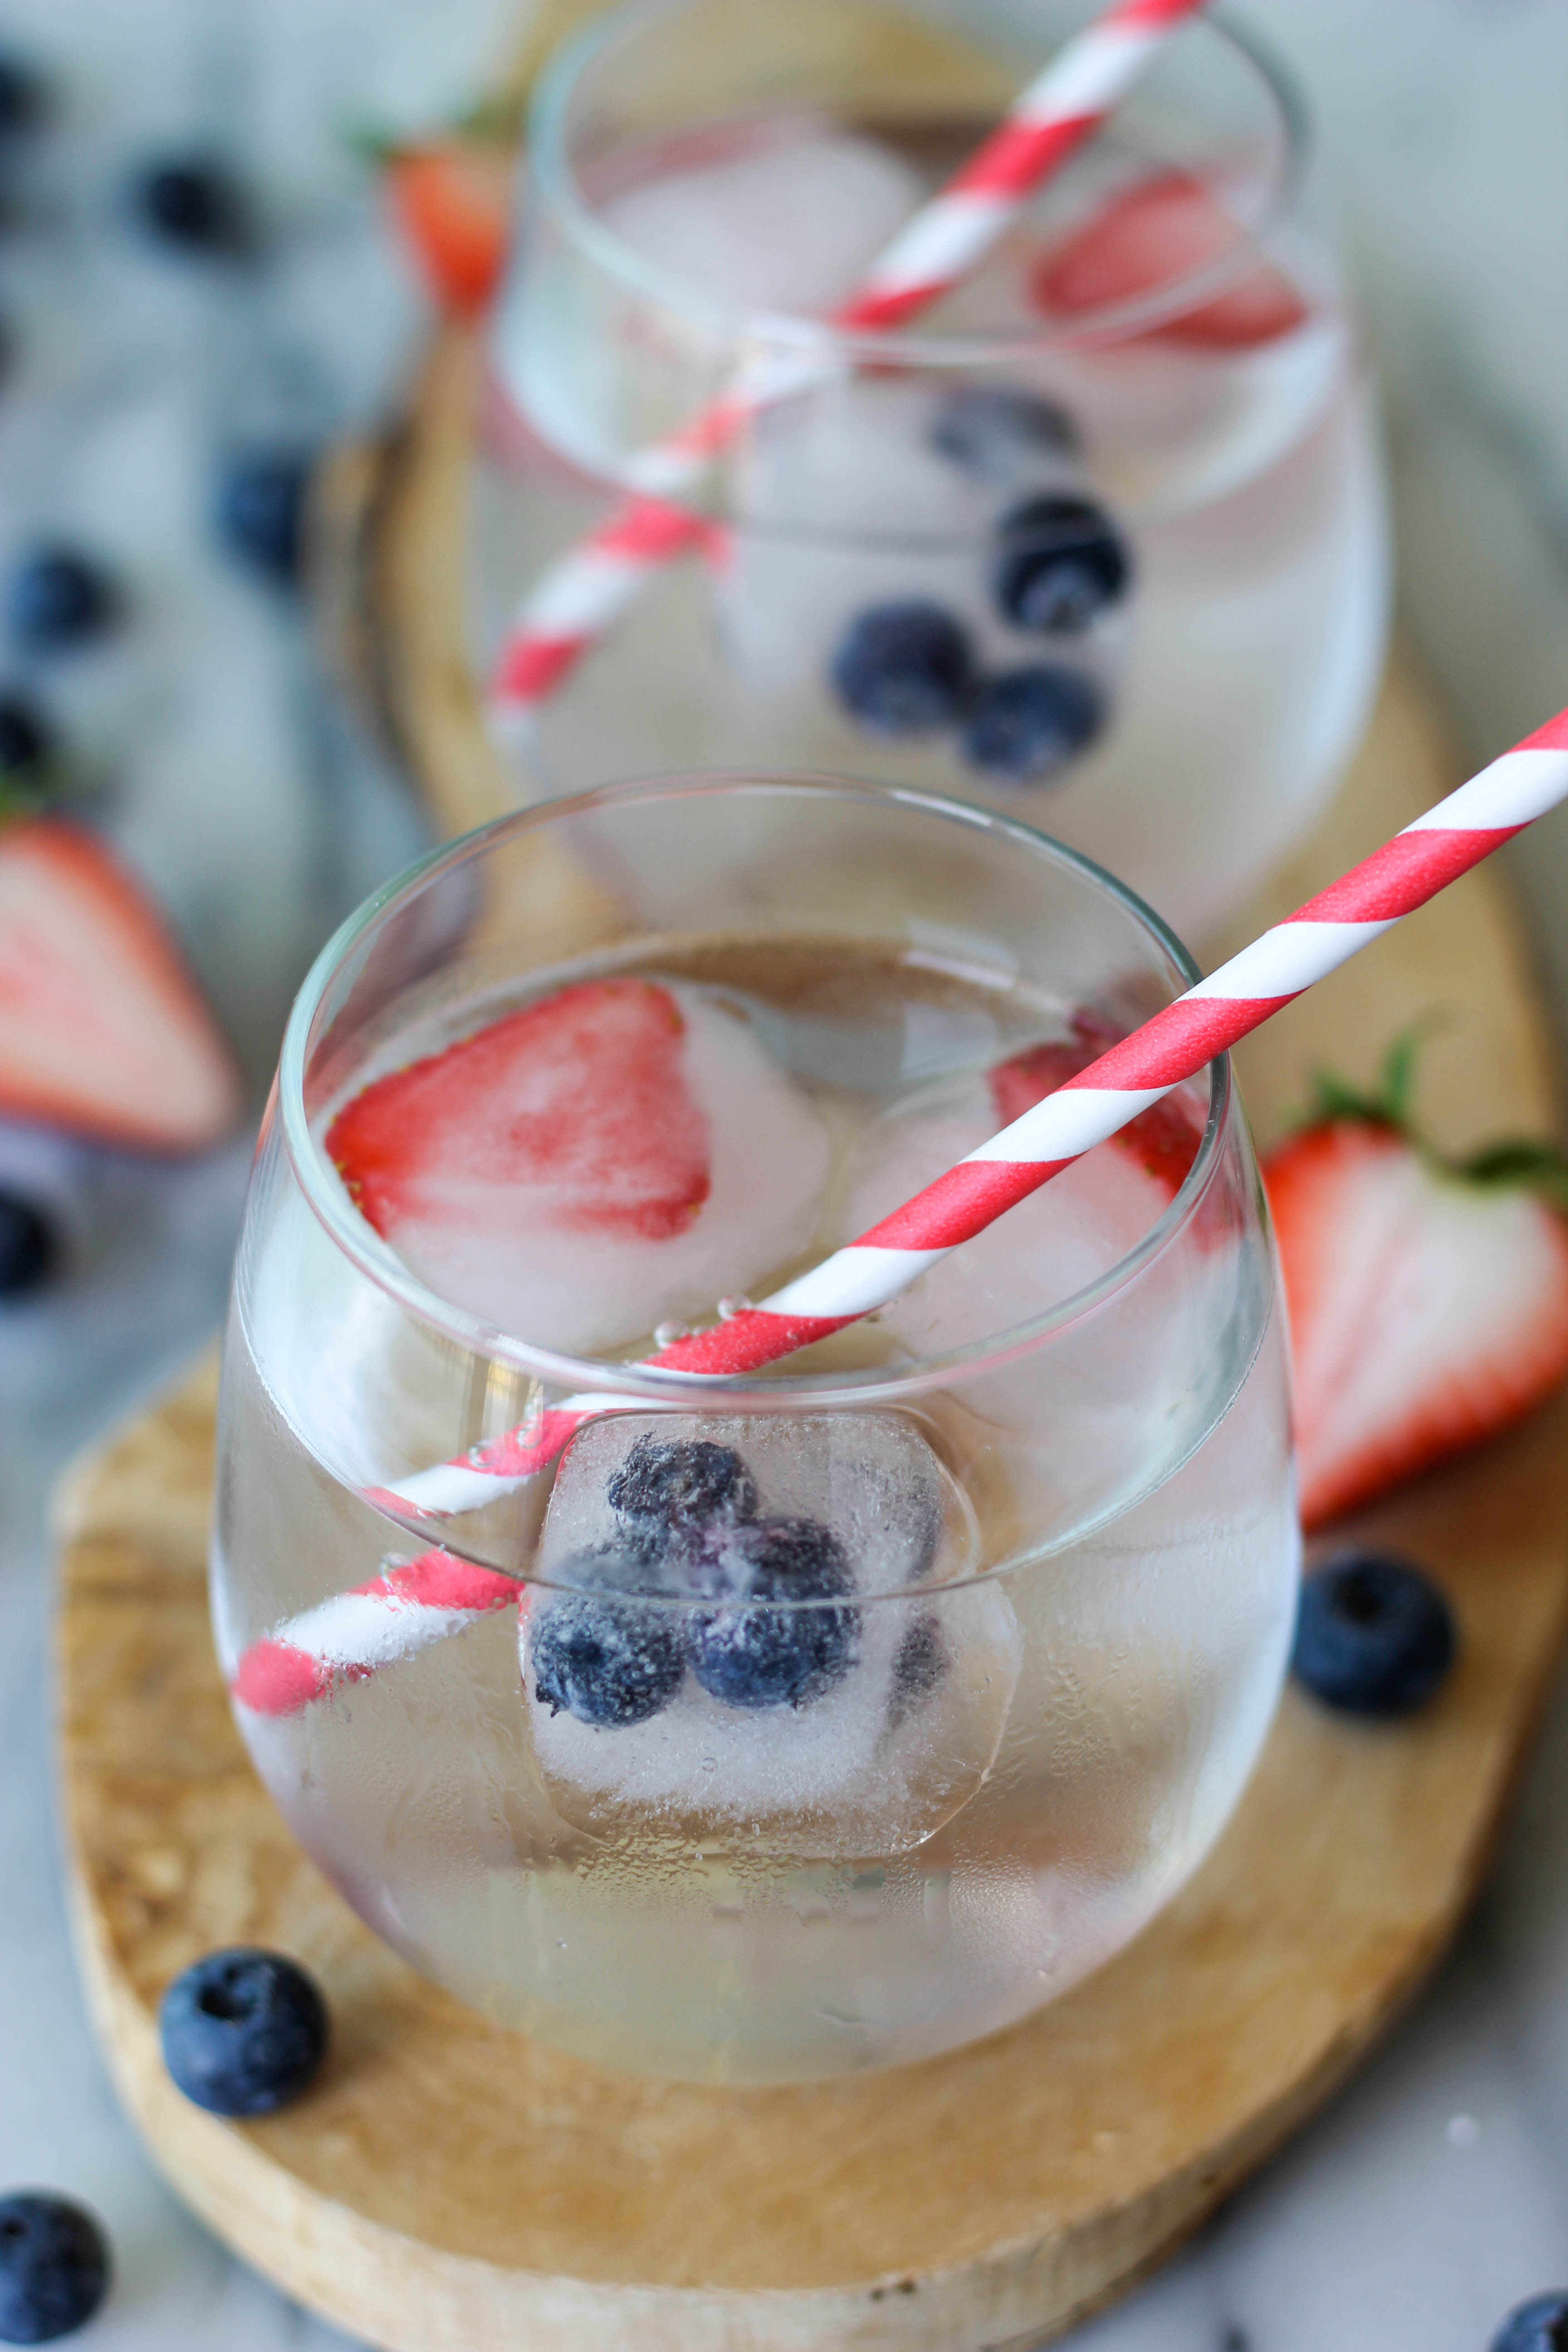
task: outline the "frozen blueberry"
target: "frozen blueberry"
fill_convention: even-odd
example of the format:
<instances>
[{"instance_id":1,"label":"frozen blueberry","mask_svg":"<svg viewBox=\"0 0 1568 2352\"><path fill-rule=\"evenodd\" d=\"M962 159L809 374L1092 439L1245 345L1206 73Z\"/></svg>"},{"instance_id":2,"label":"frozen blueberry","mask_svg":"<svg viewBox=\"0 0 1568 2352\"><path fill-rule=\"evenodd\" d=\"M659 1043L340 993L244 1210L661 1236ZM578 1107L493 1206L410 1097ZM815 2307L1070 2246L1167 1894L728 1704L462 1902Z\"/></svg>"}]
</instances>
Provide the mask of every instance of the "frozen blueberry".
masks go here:
<instances>
[{"instance_id":1,"label":"frozen blueberry","mask_svg":"<svg viewBox=\"0 0 1568 2352\"><path fill-rule=\"evenodd\" d=\"M693 1616L692 1668L699 1682L719 1701L739 1708L761 1709L787 1705L801 1706L825 1695L853 1665L860 1616L855 1608L834 1604L852 1585L847 1559L837 1538L819 1522L803 1517L746 1522L719 1532L704 1560L717 1587L745 1598Z\"/></svg>"},{"instance_id":2,"label":"frozen blueberry","mask_svg":"<svg viewBox=\"0 0 1568 2352\"><path fill-rule=\"evenodd\" d=\"M100 2226L86 2210L67 2199L41 2192L17 2192L0 2198L0 2343L31 2345L51 2342L81 2327L97 2311L107 2291L110 2269L108 2244Z\"/></svg>"},{"instance_id":3,"label":"frozen blueberry","mask_svg":"<svg viewBox=\"0 0 1568 2352\"><path fill-rule=\"evenodd\" d=\"M1345 1712L1372 1717L1398 1717L1417 1709L1431 1697L1450 1670L1457 1646L1453 1617L1443 1595L1425 1571L1400 1558L1348 1551L1327 1563L1303 1580L1291 1664L1296 1678L1323 1703Z\"/></svg>"},{"instance_id":4,"label":"frozen blueberry","mask_svg":"<svg viewBox=\"0 0 1568 2352\"><path fill-rule=\"evenodd\" d=\"M1067 413L1051 402L1013 386L975 384L959 387L942 401L931 430L931 444L940 453L983 478L1005 482L1015 478L1023 466L1044 457L1071 456L1077 445L1077 434Z\"/></svg>"},{"instance_id":5,"label":"frozen blueberry","mask_svg":"<svg viewBox=\"0 0 1568 2352\"><path fill-rule=\"evenodd\" d=\"M47 112L47 89L40 77L27 62L13 53L0 52L0 142L18 138L36 128Z\"/></svg>"},{"instance_id":6,"label":"frozen blueberry","mask_svg":"<svg viewBox=\"0 0 1568 2352\"><path fill-rule=\"evenodd\" d=\"M1568 2352L1568 2292L1558 2291L1533 2296L1513 2309L1492 2339L1488 2352Z\"/></svg>"},{"instance_id":7,"label":"frozen blueberry","mask_svg":"<svg viewBox=\"0 0 1568 2352\"><path fill-rule=\"evenodd\" d=\"M984 679L972 695L962 740L963 754L973 766L1005 780L1031 782L1054 773L1093 742L1104 724L1105 708L1100 691L1090 677L1058 665L1026 665Z\"/></svg>"},{"instance_id":8,"label":"frozen blueberry","mask_svg":"<svg viewBox=\"0 0 1568 2352\"><path fill-rule=\"evenodd\" d=\"M542 1596L536 1601L530 1644L537 1698L554 1715L565 1711L582 1722L602 1727L626 1727L652 1719L673 1697L684 1673L684 1651L679 1617L673 1609L605 1589L620 1579L634 1581L640 1564L627 1556L606 1550L579 1555L563 1565L563 1580L598 1589Z\"/></svg>"},{"instance_id":9,"label":"frozen blueberry","mask_svg":"<svg viewBox=\"0 0 1568 2352\"><path fill-rule=\"evenodd\" d=\"M37 786L48 766L53 748L51 729L36 705L17 689L0 690L0 784Z\"/></svg>"},{"instance_id":10,"label":"frozen blueberry","mask_svg":"<svg viewBox=\"0 0 1568 2352\"><path fill-rule=\"evenodd\" d=\"M230 552L260 574L285 587L293 584L300 574L304 545L304 525L310 467L309 456L298 450L251 450L234 453L221 470L216 501L216 522L218 537Z\"/></svg>"},{"instance_id":11,"label":"frozen blueberry","mask_svg":"<svg viewBox=\"0 0 1568 2352\"><path fill-rule=\"evenodd\" d=\"M159 2010L163 2063L175 2084L195 2104L224 2116L252 2116L269 2113L296 2098L317 2074L326 2052L330 2025L325 2001L314 1980L293 1959L261 1948L234 1948L209 1954L184 1971L166 1990Z\"/></svg>"},{"instance_id":12,"label":"frozen blueberry","mask_svg":"<svg viewBox=\"0 0 1568 2352\"><path fill-rule=\"evenodd\" d=\"M0 1187L0 1302L22 1297L42 1286L55 1267L58 1253L54 1229L42 1212L30 1201L7 1188Z\"/></svg>"},{"instance_id":13,"label":"frozen blueberry","mask_svg":"<svg viewBox=\"0 0 1568 2352\"><path fill-rule=\"evenodd\" d=\"M99 565L68 547L44 547L25 561L13 578L10 600L10 626L16 643L28 651L46 652L82 644L102 634L114 622L120 603L113 582Z\"/></svg>"},{"instance_id":14,"label":"frozen blueberry","mask_svg":"<svg viewBox=\"0 0 1568 2352\"><path fill-rule=\"evenodd\" d=\"M916 733L949 726L960 716L974 667L968 634L956 617L932 603L912 600L868 607L852 619L833 659L832 677L837 695L853 716L870 730L890 734Z\"/></svg>"},{"instance_id":15,"label":"frozen blueberry","mask_svg":"<svg viewBox=\"0 0 1568 2352\"><path fill-rule=\"evenodd\" d=\"M935 1613L928 1611L912 1619L901 1639L893 1661L889 1717L894 1727L929 1697L943 1678L949 1665L941 1626Z\"/></svg>"},{"instance_id":16,"label":"frozen blueberry","mask_svg":"<svg viewBox=\"0 0 1568 2352\"><path fill-rule=\"evenodd\" d=\"M661 1537L691 1534L714 1519L744 1520L754 1517L759 1507L758 1489L748 1467L735 1449L707 1441L661 1441L645 1433L637 1438L626 1458L607 1482L607 1499L618 1513Z\"/></svg>"},{"instance_id":17,"label":"frozen blueberry","mask_svg":"<svg viewBox=\"0 0 1568 2352\"><path fill-rule=\"evenodd\" d=\"M136 206L150 231L163 241L194 253L234 256L246 250L251 241L248 208L239 184L216 157L176 155L150 162L139 174L132 191Z\"/></svg>"},{"instance_id":18,"label":"frozen blueberry","mask_svg":"<svg viewBox=\"0 0 1568 2352\"><path fill-rule=\"evenodd\" d=\"M1044 635L1079 635L1088 629L1100 613L1124 597L1131 576L1127 549L1104 511L1091 501L1069 495L1054 494L1027 499L1005 517L999 528L992 589L1002 615L1018 629Z\"/></svg>"}]
</instances>

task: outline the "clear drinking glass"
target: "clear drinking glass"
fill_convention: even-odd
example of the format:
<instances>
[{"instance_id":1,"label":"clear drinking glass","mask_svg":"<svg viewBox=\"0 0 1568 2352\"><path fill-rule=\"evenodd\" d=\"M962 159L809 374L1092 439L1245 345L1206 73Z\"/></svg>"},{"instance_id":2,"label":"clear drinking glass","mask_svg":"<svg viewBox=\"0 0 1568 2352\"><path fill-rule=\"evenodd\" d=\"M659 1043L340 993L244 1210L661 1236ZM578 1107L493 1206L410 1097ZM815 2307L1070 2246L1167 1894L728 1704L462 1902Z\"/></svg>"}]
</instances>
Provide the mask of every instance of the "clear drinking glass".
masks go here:
<instances>
[{"instance_id":1,"label":"clear drinking glass","mask_svg":"<svg viewBox=\"0 0 1568 2352\"><path fill-rule=\"evenodd\" d=\"M1360 734L1382 658L1387 574L1383 503L1361 360L1324 244L1303 205L1304 130L1297 95L1248 33L1203 18L1184 28L1105 128L1047 187L971 284L897 334L843 336L822 323L899 224L981 141L1012 95L1090 11L1083 0L664 0L608 17L563 54L538 94L515 263L497 322L489 435L469 484L470 604L476 667L491 677L511 615L632 480L634 456L738 382L814 351L835 358L821 383L752 415L682 498L705 526L701 548L666 568L529 720L512 756L521 800L665 768L771 762L873 774L1018 814L1110 866L1190 937L1222 919L1312 823Z\"/></svg>"},{"instance_id":2,"label":"clear drinking glass","mask_svg":"<svg viewBox=\"0 0 1568 2352\"><path fill-rule=\"evenodd\" d=\"M1299 1568L1281 1317L1255 1165L1226 1062L954 1253L885 1311L750 1378L701 1379L637 1368L660 1326L710 1317L718 1294L766 1291L871 1222L1196 976L1182 946L1128 891L1058 844L974 807L852 782L761 775L626 785L510 816L429 857L373 899L325 949L293 1012L249 1199L227 1337L213 1587L216 1635L251 1756L299 1837L362 1916L416 1966L489 2013L590 2059L675 2075L750 2082L808 2078L926 2056L1019 2020L1123 1946L1189 1874L1227 1818L1264 1738L1283 1672ZM341 1117L451 1071L457 1042L531 1008L548 1026L569 1008L658 1014L671 1061L644 1124L677 1104L705 1160L698 1210L652 1229L592 1209L592 1153L550 1209L532 1172L485 1209L471 1188L505 1122L486 1095L435 1168L438 1211L387 1231L350 1197ZM594 1408L552 1473L432 1503L427 1472L586 1391ZM647 1491L649 1465L697 1460L722 1472L683 1520ZM368 1611L439 1543L444 1607ZM317 1678L259 1698L258 1657ZM394 1174L415 1129L382 1125ZM572 1152L597 1110L574 1097ZM617 1169L637 1160L640 1137L616 1130ZM505 1604L467 1608L465 1577Z\"/></svg>"}]
</instances>

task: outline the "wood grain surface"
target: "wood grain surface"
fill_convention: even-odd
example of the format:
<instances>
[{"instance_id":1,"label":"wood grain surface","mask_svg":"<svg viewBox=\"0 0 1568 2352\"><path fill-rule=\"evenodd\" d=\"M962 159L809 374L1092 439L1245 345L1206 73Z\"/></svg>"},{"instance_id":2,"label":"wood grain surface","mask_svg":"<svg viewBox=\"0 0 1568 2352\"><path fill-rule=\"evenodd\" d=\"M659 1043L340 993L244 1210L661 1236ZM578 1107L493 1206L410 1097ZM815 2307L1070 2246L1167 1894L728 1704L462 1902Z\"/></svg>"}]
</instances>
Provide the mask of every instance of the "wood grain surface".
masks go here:
<instances>
[{"instance_id":1,"label":"wood grain surface","mask_svg":"<svg viewBox=\"0 0 1568 2352\"><path fill-rule=\"evenodd\" d=\"M1024 2026L934 2063L823 2086L742 2092L662 2084L600 2071L515 2038L428 1987L369 1935L295 1846L243 1756L212 1656L204 1597L215 1375L204 1367L177 1395L78 1469L60 1496L59 1741L78 1944L92 2011L126 2105L174 2185L224 2239L301 2302L374 2345L423 2352L963 2352L1036 2341L1090 2309L1152 2264L1342 2079L1439 1952L1476 1884L1561 1639L1568 1600L1568 1402L1362 1519L1355 1529L1429 1560L1453 1597L1464 1635L1458 1671L1429 1713L1399 1728L1348 1725L1288 1692L1262 1764L1222 1843L1190 1886L1119 1960ZM1555 1095L1544 1030L1498 878L1473 875L1259 1034L1244 1051L1244 1094L1266 1133L1300 1099L1316 1060L1363 1073L1405 1020L1439 1010L1423 1093L1433 1128L1454 1143L1552 1123ZM327 2075L300 2107L262 2123L228 2125L185 2105L160 2066L154 2006L169 1977L206 1948L243 1939L293 1950L321 1975L337 2023ZM1255 919L1288 906L1436 796L1451 780L1434 724L1408 683L1394 683L1342 802Z\"/></svg>"}]
</instances>

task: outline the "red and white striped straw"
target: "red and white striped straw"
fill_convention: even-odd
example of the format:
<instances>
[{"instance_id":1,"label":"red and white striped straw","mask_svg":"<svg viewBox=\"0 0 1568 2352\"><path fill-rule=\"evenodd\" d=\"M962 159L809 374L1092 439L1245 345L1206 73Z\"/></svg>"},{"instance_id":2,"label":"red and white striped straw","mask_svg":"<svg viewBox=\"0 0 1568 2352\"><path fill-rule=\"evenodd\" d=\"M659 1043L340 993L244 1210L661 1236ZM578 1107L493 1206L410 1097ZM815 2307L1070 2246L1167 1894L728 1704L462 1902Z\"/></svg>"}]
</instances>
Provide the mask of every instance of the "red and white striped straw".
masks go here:
<instances>
[{"instance_id":1,"label":"red and white striped straw","mask_svg":"<svg viewBox=\"0 0 1568 2352\"><path fill-rule=\"evenodd\" d=\"M410 1656L468 1628L481 1616L519 1605L521 1587L516 1580L433 1549L409 1562L388 1566L367 1583L331 1598L287 1623L274 1637L254 1643L242 1654L230 1685L233 1697L253 1714L273 1717L293 1715L343 1684L364 1680L379 1667Z\"/></svg>"},{"instance_id":2,"label":"red and white striped straw","mask_svg":"<svg viewBox=\"0 0 1568 2352\"><path fill-rule=\"evenodd\" d=\"M647 1358L648 1366L707 1376L751 1373L888 1304L926 1269L1173 1089L1568 795L1568 710L1564 710L1103 1055L868 1232L760 1305ZM261 1714L289 1713L346 1679L357 1679L519 1596L525 1587L437 1552L293 1621L242 1657L232 1686L238 1700ZM390 1510L436 1518L482 1506L549 1467L584 1421L609 1411L659 1411L660 1400L608 1392L571 1397L523 1427L373 1496ZM661 1409L690 1410L689 1396Z\"/></svg>"},{"instance_id":3,"label":"red and white striped straw","mask_svg":"<svg viewBox=\"0 0 1568 2352\"><path fill-rule=\"evenodd\" d=\"M1071 40L1016 99L996 131L945 187L918 211L873 265L855 293L826 323L840 334L896 329L940 299L974 268L1055 170L1107 119L1151 60L1204 0L1115 0L1103 15ZM710 463L762 409L835 377L843 363L837 348L825 338L820 344L768 352L689 425L636 455L627 469L633 494L542 575L512 618L496 661L489 691L493 716L513 726L561 686L586 651L614 625L670 560L701 541L708 527L700 516L666 501L700 482Z\"/></svg>"}]
</instances>

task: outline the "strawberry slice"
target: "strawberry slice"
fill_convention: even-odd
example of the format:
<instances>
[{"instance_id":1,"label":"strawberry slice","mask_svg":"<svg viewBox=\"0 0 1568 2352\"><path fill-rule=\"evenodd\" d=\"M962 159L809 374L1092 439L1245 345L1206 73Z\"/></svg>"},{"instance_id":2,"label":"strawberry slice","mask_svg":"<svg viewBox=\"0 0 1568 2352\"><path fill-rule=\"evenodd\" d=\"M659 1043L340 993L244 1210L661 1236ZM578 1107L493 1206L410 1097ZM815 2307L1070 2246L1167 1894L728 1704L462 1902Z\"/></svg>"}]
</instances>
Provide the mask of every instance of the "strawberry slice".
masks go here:
<instances>
[{"instance_id":1,"label":"strawberry slice","mask_svg":"<svg viewBox=\"0 0 1568 2352\"><path fill-rule=\"evenodd\" d=\"M1285 1142L1264 1165L1289 1309L1302 1520L1310 1529L1496 1433L1529 1411L1568 1376L1568 1223L1552 1201L1568 1201L1568 1172L1552 1151L1531 1146L1502 1146L1460 1167L1439 1162L1409 1130L1400 1082L1368 1100L1334 1091L1328 1114Z\"/></svg>"},{"instance_id":2,"label":"strawberry slice","mask_svg":"<svg viewBox=\"0 0 1568 2352\"><path fill-rule=\"evenodd\" d=\"M203 1149L232 1128L239 1108L238 1085L230 1057L156 911L102 843L81 827L53 817L15 823L0 832L0 1113L57 1126L98 1140L170 1151Z\"/></svg>"},{"instance_id":3,"label":"strawberry slice","mask_svg":"<svg viewBox=\"0 0 1568 2352\"><path fill-rule=\"evenodd\" d=\"M499 285L510 243L513 158L507 146L454 136L425 145L394 150L384 160L392 209L402 234L437 303L458 316L470 316L485 309Z\"/></svg>"},{"instance_id":4,"label":"strawberry slice","mask_svg":"<svg viewBox=\"0 0 1568 2352\"><path fill-rule=\"evenodd\" d=\"M328 1122L324 1146L364 1216L416 1276L443 1298L529 1340L581 1352L643 1347L663 1323L709 1316L721 1294L747 1289L797 1257L817 1231L832 1154L827 1125L746 1021L700 990L643 977L615 977L573 983L368 1085Z\"/></svg>"},{"instance_id":5,"label":"strawberry slice","mask_svg":"<svg viewBox=\"0 0 1568 2352\"><path fill-rule=\"evenodd\" d=\"M579 983L501 1018L446 1049L371 1083L336 1116L325 1146L363 1215L389 1242L409 1226L452 1234L584 1233L648 1241L669 1241L690 1225L710 1189L707 1123L686 1082L683 1013L668 989L627 978Z\"/></svg>"},{"instance_id":6,"label":"strawberry slice","mask_svg":"<svg viewBox=\"0 0 1568 2352\"><path fill-rule=\"evenodd\" d=\"M1147 296L1220 259L1241 243L1242 231L1213 194L1193 175L1173 170L1139 184L1111 200L1089 224L1049 251L1034 272L1031 291L1040 310L1067 320ZM1265 343L1300 328L1309 312L1292 281L1272 265L1258 259L1231 286L1151 331L1169 341L1215 351L1238 351Z\"/></svg>"},{"instance_id":7,"label":"strawberry slice","mask_svg":"<svg viewBox=\"0 0 1568 2352\"><path fill-rule=\"evenodd\" d=\"M1083 1069L1118 1040L1116 1033L1095 1016L1081 1011L1073 1016L1073 1040L1037 1045L995 1066L989 1075L993 1099L1000 1121L1007 1125ZM1147 1108L1110 1140L1112 1146L1135 1161L1170 1200L1174 1197L1192 1165L1203 1133L1190 1103L1176 1092Z\"/></svg>"}]
</instances>

